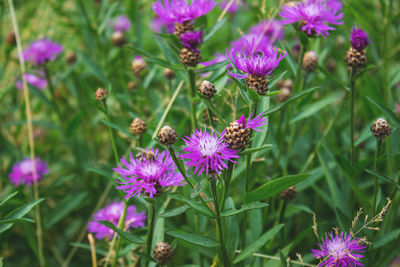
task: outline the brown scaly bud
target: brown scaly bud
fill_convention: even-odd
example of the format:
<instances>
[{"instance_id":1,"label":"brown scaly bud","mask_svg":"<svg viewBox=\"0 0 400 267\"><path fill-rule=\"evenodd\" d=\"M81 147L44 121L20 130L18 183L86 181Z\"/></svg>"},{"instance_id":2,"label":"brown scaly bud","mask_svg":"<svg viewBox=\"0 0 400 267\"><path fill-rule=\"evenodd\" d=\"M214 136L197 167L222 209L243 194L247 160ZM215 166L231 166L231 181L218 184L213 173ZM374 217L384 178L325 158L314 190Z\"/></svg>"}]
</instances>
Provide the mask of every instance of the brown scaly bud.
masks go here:
<instances>
[{"instance_id":1,"label":"brown scaly bud","mask_svg":"<svg viewBox=\"0 0 400 267\"><path fill-rule=\"evenodd\" d=\"M12 46L16 45L16 37L14 32L10 32L7 36L6 39L6 43L7 45Z\"/></svg>"},{"instance_id":2,"label":"brown scaly bud","mask_svg":"<svg viewBox=\"0 0 400 267\"><path fill-rule=\"evenodd\" d=\"M266 77L262 76L258 76L250 75L246 78L246 83L249 88L255 91L260 95L265 95L269 88L268 87L269 82L267 81Z\"/></svg>"},{"instance_id":3,"label":"brown scaly bud","mask_svg":"<svg viewBox=\"0 0 400 267\"><path fill-rule=\"evenodd\" d=\"M108 93L108 91L102 88L98 88L96 92L95 91L95 96L96 100L101 101L103 101L106 97L107 99Z\"/></svg>"},{"instance_id":4,"label":"brown scaly bud","mask_svg":"<svg viewBox=\"0 0 400 267\"><path fill-rule=\"evenodd\" d=\"M126 38L123 32L117 31L115 31L112 36L111 39L112 42L114 46L121 46L125 44L126 42Z\"/></svg>"},{"instance_id":5,"label":"brown scaly bud","mask_svg":"<svg viewBox=\"0 0 400 267\"><path fill-rule=\"evenodd\" d=\"M206 99L210 99L215 95L216 91L214 84L206 80L204 80L201 84L198 90Z\"/></svg>"},{"instance_id":6,"label":"brown scaly bud","mask_svg":"<svg viewBox=\"0 0 400 267\"><path fill-rule=\"evenodd\" d=\"M348 66L353 68L357 71L366 65L367 58L366 55L366 51L364 50L359 51L353 48L354 47L349 47L351 48L347 51L345 58L345 61Z\"/></svg>"},{"instance_id":7,"label":"brown scaly bud","mask_svg":"<svg viewBox=\"0 0 400 267\"><path fill-rule=\"evenodd\" d=\"M71 51L69 51L68 53L67 51L66 58L65 56L67 64L70 65L74 64L76 62L77 58L75 53Z\"/></svg>"},{"instance_id":8,"label":"brown scaly bud","mask_svg":"<svg viewBox=\"0 0 400 267\"><path fill-rule=\"evenodd\" d=\"M250 140L250 134L251 130L238 122L239 121L237 121L230 123L230 125L225 130L224 141L228 144L230 148L237 150L240 150L246 147Z\"/></svg>"},{"instance_id":9,"label":"brown scaly bud","mask_svg":"<svg viewBox=\"0 0 400 267\"><path fill-rule=\"evenodd\" d=\"M169 146L173 145L177 140L177 131L169 126L163 126L160 130L158 134L158 142L164 145Z\"/></svg>"},{"instance_id":10,"label":"brown scaly bud","mask_svg":"<svg viewBox=\"0 0 400 267\"><path fill-rule=\"evenodd\" d=\"M175 28L174 35L178 37L178 38L183 34L187 32L193 32L194 30L194 26L193 21L186 21L181 24L177 23L175 24Z\"/></svg>"},{"instance_id":11,"label":"brown scaly bud","mask_svg":"<svg viewBox=\"0 0 400 267\"><path fill-rule=\"evenodd\" d=\"M170 245L166 242L160 242L156 244L153 251L153 256L157 263L160 264L165 264L171 260L173 256L174 253Z\"/></svg>"},{"instance_id":12,"label":"brown scaly bud","mask_svg":"<svg viewBox=\"0 0 400 267\"><path fill-rule=\"evenodd\" d=\"M189 66L194 67L199 63L201 59L201 55L200 51L196 49L192 49L185 47L183 47L180 51L180 60L185 66Z\"/></svg>"},{"instance_id":13,"label":"brown scaly bud","mask_svg":"<svg viewBox=\"0 0 400 267\"><path fill-rule=\"evenodd\" d=\"M280 103L285 101L290 98L291 94L291 90L287 88L281 88L281 94L280 92L277 96L277 101Z\"/></svg>"},{"instance_id":14,"label":"brown scaly bud","mask_svg":"<svg viewBox=\"0 0 400 267\"><path fill-rule=\"evenodd\" d=\"M279 193L279 196L282 200L286 201L290 201L294 199L296 197L297 193L296 186L292 186Z\"/></svg>"},{"instance_id":15,"label":"brown scaly bud","mask_svg":"<svg viewBox=\"0 0 400 267\"><path fill-rule=\"evenodd\" d=\"M175 72L172 70L168 68L167 67L164 71L164 77L169 80L171 80L175 78Z\"/></svg>"},{"instance_id":16,"label":"brown scaly bud","mask_svg":"<svg viewBox=\"0 0 400 267\"><path fill-rule=\"evenodd\" d=\"M318 57L315 51L309 51L305 53L304 56L302 63L302 68L308 72L314 72L318 64Z\"/></svg>"},{"instance_id":17,"label":"brown scaly bud","mask_svg":"<svg viewBox=\"0 0 400 267\"><path fill-rule=\"evenodd\" d=\"M372 124L371 128L370 128L373 135L378 139L383 139L390 135L391 131L391 128L387 121L383 118L379 118Z\"/></svg>"},{"instance_id":18,"label":"brown scaly bud","mask_svg":"<svg viewBox=\"0 0 400 267\"><path fill-rule=\"evenodd\" d=\"M132 63L132 71L135 76L140 76L141 72L146 69L147 65L146 63L141 56L136 56Z\"/></svg>"},{"instance_id":19,"label":"brown scaly bud","mask_svg":"<svg viewBox=\"0 0 400 267\"><path fill-rule=\"evenodd\" d=\"M147 124L145 122L138 118L135 118L132 122L130 126L130 132L134 135L141 135L145 132L147 128Z\"/></svg>"}]
</instances>

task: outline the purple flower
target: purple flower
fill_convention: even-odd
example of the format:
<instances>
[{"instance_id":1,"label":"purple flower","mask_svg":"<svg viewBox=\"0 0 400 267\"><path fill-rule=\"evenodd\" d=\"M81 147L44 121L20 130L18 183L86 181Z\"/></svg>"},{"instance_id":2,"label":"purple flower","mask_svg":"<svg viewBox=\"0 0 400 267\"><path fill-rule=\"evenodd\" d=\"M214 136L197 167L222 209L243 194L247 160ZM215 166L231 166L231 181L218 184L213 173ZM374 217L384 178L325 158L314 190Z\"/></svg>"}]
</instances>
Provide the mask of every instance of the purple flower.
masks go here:
<instances>
[{"instance_id":1,"label":"purple flower","mask_svg":"<svg viewBox=\"0 0 400 267\"><path fill-rule=\"evenodd\" d=\"M353 30L350 36L350 41L353 48L359 51L363 50L370 42L367 34L361 29L354 26L353 25Z\"/></svg>"},{"instance_id":2,"label":"purple flower","mask_svg":"<svg viewBox=\"0 0 400 267\"><path fill-rule=\"evenodd\" d=\"M263 114L264 113L260 113L259 115L252 119L251 118L252 114L250 114L246 122L246 119L244 115L243 115L237 120L238 124L242 126L243 128L248 129L246 128L251 129L257 131L264 131L260 129L257 128L266 124L267 119L262 116Z\"/></svg>"},{"instance_id":3,"label":"purple flower","mask_svg":"<svg viewBox=\"0 0 400 267\"><path fill-rule=\"evenodd\" d=\"M215 58L209 61L200 62L199 64L200 64L206 67L216 64L223 61L227 60L226 56L222 54L217 53L216 55L215 53Z\"/></svg>"},{"instance_id":4,"label":"purple flower","mask_svg":"<svg viewBox=\"0 0 400 267\"><path fill-rule=\"evenodd\" d=\"M245 41L246 46L245 46L244 50L241 50L233 48L230 52L227 49L227 56L238 69L246 73L247 74L237 74L231 73L228 69L228 73L233 77L239 79L243 79L250 75L263 77L268 75L272 75L273 70L277 67L280 61L286 56L286 52L278 54L278 49L273 47L269 43L264 43L261 45L256 43L256 39L253 38L251 41Z\"/></svg>"},{"instance_id":5,"label":"purple flower","mask_svg":"<svg viewBox=\"0 0 400 267\"><path fill-rule=\"evenodd\" d=\"M190 5L184 0L158 0L152 4L153 11L158 15L164 19L169 22L176 22L181 24L186 21L190 21L195 19L208 13L215 7L217 3L212 0L192 0Z\"/></svg>"},{"instance_id":6,"label":"purple flower","mask_svg":"<svg viewBox=\"0 0 400 267\"><path fill-rule=\"evenodd\" d=\"M63 47L60 45L51 41L48 39L43 39L41 40L35 41L30 44L28 48L26 48L23 52L23 57L25 61L32 63L35 65L43 64L47 61L51 61L57 58L58 54L59 54L63 51Z\"/></svg>"},{"instance_id":7,"label":"purple flower","mask_svg":"<svg viewBox=\"0 0 400 267\"><path fill-rule=\"evenodd\" d=\"M122 215L124 208L124 202L115 202L110 204L104 208L97 211L93 216L93 221L88 222L88 231L95 234L96 239L102 239L106 236L109 240L113 238L114 232L113 230L99 223L98 221L108 221L113 223L117 228L119 220ZM136 207L132 205L127 207L127 211L125 220L124 231L128 230L130 228L135 228L144 227L145 225L146 216L145 212L136 213Z\"/></svg>"},{"instance_id":8,"label":"purple flower","mask_svg":"<svg viewBox=\"0 0 400 267\"><path fill-rule=\"evenodd\" d=\"M180 38L182 45L188 48L193 50L197 48L197 46L201 43L202 39L202 31L200 30L196 32L187 32L181 35Z\"/></svg>"},{"instance_id":9,"label":"purple flower","mask_svg":"<svg viewBox=\"0 0 400 267\"><path fill-rule=\"evenodd\" d=\"M215 132L211 134L205 131L195 129L195 130L190 137L186 136L183 139L186 146L181 150L189 153L179 155L183 160L189 160L184 163L189 167L195 167L194 173L200 175L204 172L208 174L212 172L219 172L227 167L225 160L227 160L236 163L232 158L239 158L235 150L228 148L228 145L224 141L223 135L217 136Z\"/></svg>"},{"instance_id":10,"label":"purple flower","mask_svg":"<svg viewBox=\"0 0 400 267\"><path fill-rule=\"evenodd\" d=\"M363 257L361 254L366 246L362 246L360 239L354 238L349 234L341 233L339 237L337 233L335 237L334 237L331 231L330 236L326 236L326 238L322 244L318 244L321 250L316 250L312 249L312 253L315 258L319 259L323 259L319 266L363 266L359 259Z\"/></svg>"},{"instance_id":11,"label":"purple flower","mask_svg":"<svg viewBox=\"0 0 400 267\"><path fill-rule=\"evenodd\" d=\"M24 160L13 165L12 170L9 176L11 183L17 186L20 184L31 185L34 183L34 179L38 181L42 179L44 175L48 174L49 170L46 162L42 162L38 157L33 161L29 158L25 158ZM34 165L35 163L36 174L35 179L34 176Z\"/></svg>"},{"instance_id":12,"label":"purple flower","mask_svg":"<svg viewBox=\"0 0 400 267\"><path fill-rule=\"evenodd\" d=\"M160 191L163 187L176 186L180 186L184 185L183 178L180 173L176 173L176 168L175 164L167 151L162 151L160 154L157 148L156 150L153 149L143 152L141 156L134 158L131 152L128 163L124 156L121 158L122 167L119 163L117 168L112 169L120 174L124 181L117 181L121 186L116 187L126 193L125 200L134 196L140 197L143 192L151 198Z\"/></svg>"},{"instance_id":13,"label":"purple flower","mask_svg":"<svg viewBox=\"0 0 400 267\"><path fill-rule=\"evenodd\" d=\"M231 14L232 14L236 13L240 6L244 5L243 4L242 0L234 0L230 6L228 7L227 12ZM222 0L220 4L220 8L221 10L225 10L225 9L231 1L229 0Z\"/></svg>"},{"instance_id":14,"label":"purple flower","mask_svg":"<svg viewBox=\"0 0 400 267\"><path fill-rule=\"evenodd\" d=\"M300 29L305 32L309 35L314 35L312 34L320 35L325 38L329 34L328 30L334 30L335 28L328 25L328 24L339 25L344 23L339 20L343 17L343 13L336 14L338 10L333 9L329 6L325 0L304 0L295 4L285 5L279 15L285 19L281 22L284 24L290 24L300 22L301 27Z\"/></svg>"},{"instance_id":15,"label":"purple flower","mask_svg":"<svg viewBox=\"0 0 400 267\"><path fill-rule=\"evenodd\" d=\"M255 47L254 49L260 49L266 44L271 44L270 39L264 35L252 33L249 34L247 34L243 35L235 41L231 42L230 44L231 48L237 50L242 51L240 50L245 50L249 43L253 42L253 38Z\"/></svg>"},{"instance_id":16,"label":"purple flower","mask_svg":"<svg viewBox=\"0 0 400 267\"><path fill-rule=\"evenodd\" d=\"M331 9L335 11L339 11L342 10L343 5L342 4L340 0L327 0L327 4Z\"/></svg>"},{"instance_id":17,"label":"purple flower","mask_svg":"<svg viewBox=\"0 0 400 267\"><path fill-rule=\"evenodd\" d=\"M131 24L131 23L128 17L123 15L121 15L117 17L112 24L114 31L125 32L129 31Z\"/></svg>"},{"instance_id":18,"label":"purple flower","mask_svg":"<svg viewBox=\"0 0 400 267\"><path fill-rule=\"evenodd\" d=\"M175 24L173 22L169 22L164 19L163 17L157 16L153 18L153 19L151 22L151 28L154 32L158 33L162 33L165 28L165 32L170 34L174 32L175 28Z\"/></svg>"},{"instance_id":19,"label":"purple flower","mask_svg":"<svg viewBox=\"0 0 400 267\"><path fill-rule=\"evenodd\" d=\"M268 40L272 43L277 40L281 40L284 36L282 24L280 21L274 20L265 20L250 28L249 32L254 34L258 36L263 35L268 38Z\"/></svg>"},{"instance_id":20,"label":"purple flower","mask_svg":"<svg viewBox=\"0 0 400 267\"><path fill-rule=\"evenodd\" d=\"M47 85L47 80L45 79L32 74L26 73L24 76L28 84L40 90L43 90ZM21 90L23 89L23 85L22 80L18 80L16 83L16 87Z\"/></svg>"}]
</instances>

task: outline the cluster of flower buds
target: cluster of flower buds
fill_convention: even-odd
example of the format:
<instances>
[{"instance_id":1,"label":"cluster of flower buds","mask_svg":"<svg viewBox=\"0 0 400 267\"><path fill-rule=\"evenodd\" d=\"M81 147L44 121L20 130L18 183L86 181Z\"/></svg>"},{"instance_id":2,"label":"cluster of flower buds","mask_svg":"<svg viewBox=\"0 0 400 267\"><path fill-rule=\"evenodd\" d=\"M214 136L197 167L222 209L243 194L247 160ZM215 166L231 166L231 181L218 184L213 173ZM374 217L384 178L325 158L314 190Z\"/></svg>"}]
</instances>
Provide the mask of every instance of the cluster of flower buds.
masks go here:
<instances>
[{"instance_id":1,"label":"cluster of flower buds","mask_svg":"<svg viewBox=\"0 0 400 267\"><path fill-rule=\"evenodd\" d=\"M345 57L345 61L348 66L352 68L356 71L360 71L359 70L366 65L366 59L367 61L366 53L365 49L370 42L367 34L361 29L354 27L353 26L353 30L350 36L351 47L350 48L347 52Z\"/></svg>"}]
</instances>

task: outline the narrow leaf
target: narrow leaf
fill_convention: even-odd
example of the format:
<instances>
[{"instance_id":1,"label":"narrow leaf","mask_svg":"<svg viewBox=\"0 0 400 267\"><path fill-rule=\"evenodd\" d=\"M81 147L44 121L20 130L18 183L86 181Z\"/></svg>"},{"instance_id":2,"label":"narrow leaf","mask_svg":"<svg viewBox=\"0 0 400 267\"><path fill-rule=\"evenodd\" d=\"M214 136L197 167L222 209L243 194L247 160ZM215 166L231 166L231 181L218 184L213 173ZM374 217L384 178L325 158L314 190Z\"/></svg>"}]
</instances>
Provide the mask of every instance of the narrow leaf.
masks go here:
<instances>
[{"instance_id":1,"label":"narrow leaf","mask_svg":"<svg viewBox=\"0 0 400 267\"><path fill-rule=\"evenodd\" d=\"M99 223L111 229L116 232L127 240L133 243L138 244L144 244L145 242L141 239L135 236L120 229L115 226L112 222L106 221L96 221Z\"/></svg>"},{"instance_id":2,"label":"narrow leaf","mask_svg":"<svg viewBox=\"0 0 400 267\"><path fill-rule=\"evenodd\" d=\"M159 215L162 218L173 217L179 215L183 213L188 209L189 209L189 206L185 205L184 205L177 208L173 209L169 211L167 211Z\"/></svg>"},{"instance_id":3,"label":"narrow leaf","mask_svg":"<svg viewBox=\"0 0 400 267\"><path fill-rule=\"evenodd\" d=\"M268 203L252 202L254 203L245 204L238 210L233 209L225 211L224 212L220 214L220 216L225 217L236 215L245 211L255 209L263 208L270 205Z\"/></svg>"},{"instance_id":4,"label":"narrow leaf","mask_svg":"<svg viewBox=\"0 0 400 267\"><path fill-rule=\"evenodd\" d=\"M256 152L269 149L272 148L273 145L271 144L266 144L259 147L246 149L240 152L239 153L240 156L251 154L255 152Z\"/></svg>"},{"instance_id":5,"label":"narrow leaf","mask_svg":"<svg viewBox=\"0 0 400 267\"><path fill-rule=\"evenodd\" d=\"M200 204L192 200L189 200L180 195L176 194L178 195L170 195L169 197L173 199L178 200L186 204L191 208L203 215L207 216L211 218L214 218L214 214L213 214L206 208Z\"/></svg>"},{"instance_id":6,"label":"narrow leaf","mask_svg":"<svg viewBox=\"0 0 400 267\"><path fill-rule=\"evenodd\" d=\"M187 242L200 246L208 248L218 247L219 243L216 241L210 238L199 235L191 234L183 232L173 231L168 231L167 234L179 239L181 239Z\"/></svg>"},{"instance_id":7,"label":"narrow leaf","mask_svg":"<svg viewBox=\"0 0 400 267\"><path fill-rule=\"evenodd\" d=\"M2 199L0 201L0 207L6 203L6 202L12 198L17 194L18 194L18 191L14 192L8 195Z\"/></svg>"},{"instance_id":8,"label":"narrow leaf","mask_svg":"<svg viewBox=\"0 0 400 267\"><path fill-rule=\"evenodd\" d=\"M372 170L366 169L365 171L375 176L385 182L394 186L398 189L400 189L400 184L397 183L392 179L382 174L376 172Z\"/></svg>"},{"instance_id":9,"label":"narrow leaf","mask_svg":"<svg viewBox=\"0 0 400 267\"><path fill-rule=\"evenodd\" d=\"M373 100L371 97L367 97L367 99L382 111L390 120L396 127L400 128L400 119L395 115L393 111L377 101Z\"/></svg>"}]
</instances>

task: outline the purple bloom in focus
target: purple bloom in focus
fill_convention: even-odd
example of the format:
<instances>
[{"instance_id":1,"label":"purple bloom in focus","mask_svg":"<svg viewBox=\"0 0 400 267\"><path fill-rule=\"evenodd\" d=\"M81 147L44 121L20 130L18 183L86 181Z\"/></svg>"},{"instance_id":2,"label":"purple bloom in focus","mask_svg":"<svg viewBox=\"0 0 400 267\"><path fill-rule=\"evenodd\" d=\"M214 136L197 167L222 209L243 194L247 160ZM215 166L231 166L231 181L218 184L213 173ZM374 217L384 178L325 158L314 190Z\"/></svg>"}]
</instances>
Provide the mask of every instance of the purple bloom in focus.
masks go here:
<instances>
[{"instance_id":1,"label":"purple bloom in focus","mask_svg":"<svg viewBox=\"0 0 400 267\"><path fill-rule=\"evenodd\" d=\"M123 15L119 15L112 24L114 31L125 32L129 31L131 24L131 23L128 17Z\"/></svg>"},{"instance_id":2,"label":"purple bloom in focus","mask_svg":"<svg viewBox=\"0 0 400 267\"><path fill-rule=\"evenodd\" d=\"M336 14L338 10L333 9L329 6L325 0L304 0L294 4L289 5L285 5L279 15L285 19L281 22L284 24L290 24L300 22L301 27L300 29L305 32L309 35L320 35L325 38L329 34L328 30L334 30L335 28L328 25L328 24L339 25L344 23L339 20L343 17L343 13Z\"/></svg>"},{"instance_id":3,"label":"purple bloom in focus","mask_svg":"<svg viewBox=\"0 0 400 267\"><path fill-rule=\"evenodd\" d=\"M121 186L116 187L126 193L125 200L134 196L140 197L143 192L151 198L159 192L160 188L172 186L180 186L185 185L182 183L183 179L180 173L176 173L176 168L175 164L167 151L162 151L161 153L157 150L152 149L142 153L148 155L152 155L151 157L141 156L135 158L130 152L129 163L124 157L121 159L122 167L119 163L117 168L112 169L120 174L124 181L117 181Z\"/></svg>"},{"instance_id":4,"label":"purple bloom in focus","mask_svg":"<svg viewBox=\"0 0 400 267\"><path fill-rule=\"evenodd\" d=\"M244 5L243 4L242 0L234 0L230 6L228 7L227 12L231 14L232 14L236 13L240 6ZM225 10L225 9L231 1L229 0L222 0L220 4L220 8L221 10Z\"/></svg>"},{"instance_id":5,"label":"purple bloom in focus","mask_svg":"<svg viewBox=\"0 0 400 267\"><path fill-rule=\"evenodd\" d=\"M13 165L12 170L9 176L11 183L18 187L19 184L32 185L34 182L34 168L33 164L35 164L36 174L36 181L42 180L44 175L48 174L49 170L46 162L42 162L38 157L33 161L29 158L24 159L24 160Z\"/></svg>"},{"instance_id":6,"label":"purple bloom in focus","mask_svg":"<svg viewBox=\"0 0 400 267\"><path fill-rule=\"evenodd\" d=\"M200 30L196 32L187 32L181 35L180 38L182 45L188 48L193 50L197 48L197 46L201 43L202 39L202 31Z\"/></svg>"},{"instance_id":7,"label":"purple bloom in focus","mask_svg":"<svg viewBox=\"0 0 400 267\"><path fill-rule=\"evenodd\" d=\"M353 25L353 30L350 36L350 41L352 45L353 48L359 51L363 50L370 42L367 34L361 29L354 26Z\"/></svg>"},{"instance_id":8,"label":"purple bloom in focus","mask_svg":"<svg viewBox=\"0 0 400 267\"><path fill-rule=\"evenodd\" d=\"M349 234L341 233L339 237L337 233L335 237L334 237L331 231L330 236L326 236L326 240L323 240L322 244L318 244L321 250L316 250L312 249L312 253L314 257L318 259L323 259L319 266L326 266L330 267L337 266L363 266L359 259L363 257L361 254L366 247L362 245L360 239L354 238Z\"/></svg>"},{"instance_id":9,"label":"purple bloom in focus","mask_svg":"<svg viewBox=\"0 0 400 267\"><path fill-rule=\"evenodd\" d=\"M62 46L47 39L43 39L31 43L28 48L26 48L23 52L23 57L25 61L32 63L35 65L43 64L47 61L51 61L57 58L58 54L62 52L63 51L63 47Z\"/></svg>"},{"instance_id":10,"label":"purple bloom in focus","mask_svg":"<svg viewBox=\"0 0 400 267\"><path fill-rule=\"evenodd\" d=\"M164 19L163 17L157 16L155 17L154 17L151 23L151 28L154 32L158 33L162 33L165 28L165 32L170 34L174 32L175 28L175 24L173 22L169 22Z\"/></svg>"},{"instance_id":11,"label":"purple bloom in focus","mask_svg":"<svg viewBox=\"0 0 400 267\"><path fill-rule=\"evenodd\" d=\"M246 119L244 115L241 116L237 121L237 123L243 127L245 129L249 129L257 131L264 131L262 130L257 128L266 124L267 119L262 116L263 114L264 113L260 113L260 114L252 119L251 118L252 114L250 114L246 121Z\"/></svg>"},{"instance_id":12,"label":"purple bloom in focus","mask_svg":"<svg viewBox=\"0 0 400 267\"><path fill-rule=\"evenodd\" d=\"M276 20L265 20L250 28L249 32L254 34L257 35L263 35L267 37L272 44L275 40L280 40L284 38L283 28L281 22Z\"/></svg>"},{"instance_id":13,"label":"purple bloom in focus","mask_svg":"<svg viewBox=\"0 0 400 267\"><path fill-rule=\"evenodd\" d=\"M224 160L227 160L235 163L234 158L239 158L235 150L229 148L228 145L224 141L223 135L217 136L215 132L211 134L205 131L195 129L195 130L190 137L186 136L183 139L186 146L181 150L189 153L179 155L182 159L187 160L185 163L188 167L195 167L194 173L200 175L204 172L208 174L212 172L219 172L228 167Z\"/></svg>"},{"instance_id":14,"label":"purple bloom in focus","mask_svg":"<svg viewBox=\"0 0 400 267\"><path fill-rule=\"evenodd\" d=\"M93 216L93 221L88 222L88 231L95 234L96 239L102 239L106 237L110 240L113 238L114 232L113 230L97 222L100 221L108 221L112 223L117 227L119 220L122 215L124 208L124 202L115 202L110 204L104 208L97 211ZM130 228L135 228L144 227L145 225L146 216L145 212L136 213L136 207L132 205L127 207L127 210L125 222L124 231L128 230Z\"/></svg>"},{"instance_id":15,"label":"purple bloom in focus","mask_svg":"<svg viewBox=\"0 0 400 267\"><path fill-rule=\"evenodd\" d=\"M280 61L286 56L286 52L278 54L278 49L273 47L269 43L264 43L260 45L256 43L256 39L252 39L250 42L246 40L245 43L246 45L244 50L241 50L233 48L230 52L227 49L227 56L238 69L246 73L247 74L237 74L231 73L228 69L228 73L233 77L239 79L243 79L250 75L264 77L268 75L272 75L273 70L278 66Z\"/></svg>"},{"instance_id":16,"label":"purple bloom in focus","mask_svg":"<svg viewBox=\"0 0 400 267\"><path fill-rule=\"evenodd\" d=\"M184 0L158 0L152 4L153 11L159 16L169 22L176 22L181 24L186 21L190 21L195 19L208 13L215 7L217 3L212 0L192 0L190 5Z\"/></svg>"},{"instance_id":17,"label":"purple bloom in focus","mask_svg":"<svg viewBox=\"0 0 400 267\"><path fill-rule=\"evenodd\" d=\"M43 90L47 85L47 80L38 76L32 74L26 73L24 76L28 84L40 90ZM21 90L23 89L23 85L22 80L18 80L16 83L16 87Z\"/></svg>"}]
</instances>

